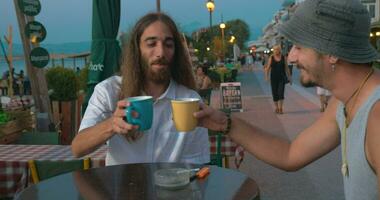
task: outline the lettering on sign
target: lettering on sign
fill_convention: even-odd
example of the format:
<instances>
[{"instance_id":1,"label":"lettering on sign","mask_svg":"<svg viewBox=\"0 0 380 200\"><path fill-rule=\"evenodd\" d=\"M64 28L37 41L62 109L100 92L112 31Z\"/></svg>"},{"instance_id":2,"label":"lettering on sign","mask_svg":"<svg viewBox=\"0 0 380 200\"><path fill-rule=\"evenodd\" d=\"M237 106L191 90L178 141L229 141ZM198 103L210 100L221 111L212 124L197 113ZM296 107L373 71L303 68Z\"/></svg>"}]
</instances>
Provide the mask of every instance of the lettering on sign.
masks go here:
<instances>
[{"instance_id":1,"label":"lettering on sign","mask_svg":"<svg viewBox=\"0 0 380 200\"><path fill-rule=\"evenodd\" d=\"M228 82L226 83L221 83L220 87L221 89L221 107L224 109L230 109L233 111L243 111L242 106L241 87L241 83L239 82Z\"/></svg>"},{"instance_id":2,"label":"lettering on sign","mask_svg":"<svg viewBox=\"0 0 380 200\"><path fill-rule=\"evenodd\" d=\"M40 61L44 61L49 59L49 56L31 56L31 58L30 58L32 62Z\"/></svg>"},{"instance_id":3,"label":"lettering on sign","mask_svg":"<svg viewBox=\"0 0 380 200\"><path fill-rule=\"evenodd\" d=\"M22 13L23 13L28 16L36 16L41 10L41 5L39 0L18 0L18 5Z\"/></svg>"},{"instance_id":4,"label":"lettering on sign","mask_svg":"<svg viewBox=\"0 0 380 200\"><path fill-rule=\"evenodd\" d=\"M89 68L89 70L94 71L103 71L104 65L101 63L97 64L93 64L91 61Z\"/></svg>"},{"instance_id":5,"label":"lettering on sign","mask_svg":"<svg viewBox=\"0 0 380 200\"><path fill-rule=\"evenodd\" d=\"M42 68L46 66L48 63L50 59L50 56L47 50L41 47L37 47L32 50L29 56L30 61L34 67Z\"/></svg>"},{"instance_id":6,"label":"lettering on sign","mask_svg":"<svg viewBox=\"0 0 380 200\"><path fill-rule=\"evenodd\" d=\"M45 39L46 35L46 30L45 28L40 22L36 21L32 21L27 24L26 23L25 29L25 33L28 38L29 38L32 43L41 42Z\"/></svg>"}]
</instances>

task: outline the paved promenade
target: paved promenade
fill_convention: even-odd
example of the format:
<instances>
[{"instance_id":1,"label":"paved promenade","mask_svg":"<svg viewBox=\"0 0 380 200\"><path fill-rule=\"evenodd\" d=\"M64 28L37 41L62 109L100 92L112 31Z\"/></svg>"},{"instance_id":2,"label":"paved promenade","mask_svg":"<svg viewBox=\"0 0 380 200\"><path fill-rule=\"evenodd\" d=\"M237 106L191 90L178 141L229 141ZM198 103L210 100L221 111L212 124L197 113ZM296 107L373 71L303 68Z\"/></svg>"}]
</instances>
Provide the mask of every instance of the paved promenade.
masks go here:
<instances>
[{"instance_id":1,"label":"paved promenade","mask_svg":"<svg viewBox=\"0 0 380 200\"><path fill-rule=\"evenodd\" d=\"M238 79L242 84L242 90L244 115L247 120L272 134L288 140L292 140L297 137L298 133L314 122L321 114L319 111L319 100L314 88L306 89L299 85L298 70L294 69L293 85L287 84L285 93L284 114L280 115L274 113L274 107L270 90L270 84L264 80L264 75L261 64L257 64L251 71L247 70L239 72ZM261 196L261 200L281 200L285 199L298 200L337 200L344 199L342 178L340 172L340 165L341 161L340 146L337 149L304 168L296 172L286 172L273 167L257 159L253 156L246 152L244 161L239 170L253 178L259 185ZM219 106L219 91L214 89L211 102L214 107ZM234 167L233 160L230 160L230 167Z\"/></svg>"}]
</instances>

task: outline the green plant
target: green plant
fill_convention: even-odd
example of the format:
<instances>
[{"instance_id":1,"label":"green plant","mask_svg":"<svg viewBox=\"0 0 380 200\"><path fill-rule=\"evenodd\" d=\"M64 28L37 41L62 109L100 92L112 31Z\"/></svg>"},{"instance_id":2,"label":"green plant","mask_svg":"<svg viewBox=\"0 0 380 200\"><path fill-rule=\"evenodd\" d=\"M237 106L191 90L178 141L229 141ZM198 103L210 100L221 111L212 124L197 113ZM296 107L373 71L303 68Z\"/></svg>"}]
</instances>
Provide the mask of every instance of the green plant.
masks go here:
<instances>
[{"instance_id":1,"label":"green plant","mask_svg":"<svg viewBox=\"0 0 380 200\"><path fill-rule=\"evenodd\" d=\"M57 67L53 67L48 69L46 73L46 78L48 86L49 91L53 91L50 95L51 100L60 101L68 101L75 100L77 97L77 93L79 89L79 82L76 76L75 71L71 69L59 66Z\"/></svg>"},{"instance_id":2,"label":"green plant","mask_svg":"<svg viewBox=\"0 0 380 200\"><path fill-rule=\"evenodd\" d=\"M375 61L373 64L373 68L374 67L378 69L380 69L380 62Z\"/></svg>"},{"instance_id":3,"label":"green plant","mask_svg":"<svg viewBox=\"0 0 380 200\"><path fill-rule=\"evenodd\" d=\"M2 111L0 111L0 124L4 124L12 119L11 118L7 113L6 113Z\"/></svg>"},{"instance_id":4,"label":"green plant","mask_svg":"<svg viewBox=\"0 0 380 200\"><path fill-rule=\"evenodd\" d=\"M83 90L85 93L87 90L87 82L89 70L89 66L87 65L82 69L81 70L78 76L77 75L77 79L79 84L79 90Z\"/></svg>"}]
</instances>

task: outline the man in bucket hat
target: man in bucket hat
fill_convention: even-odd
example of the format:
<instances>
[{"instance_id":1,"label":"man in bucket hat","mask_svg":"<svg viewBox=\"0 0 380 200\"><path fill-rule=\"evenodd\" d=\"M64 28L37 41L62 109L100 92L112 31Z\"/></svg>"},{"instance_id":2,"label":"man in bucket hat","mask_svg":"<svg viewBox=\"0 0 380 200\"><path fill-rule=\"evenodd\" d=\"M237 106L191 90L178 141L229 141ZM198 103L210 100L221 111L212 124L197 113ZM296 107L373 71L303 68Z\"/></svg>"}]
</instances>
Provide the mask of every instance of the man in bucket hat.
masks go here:
<instances>
[{"instance_id":1,"label":"man in bucket hat","mask_svg":"<svg viewBox=\"0 0 380 200\"><path fill-rule=\"evenodd\" d=\"M296 139L291 142L272 136L254 125L255 121L248 123L236 113L230 116L209 107L202 105L202 110L194 114L199 120L201 125L210 129L224 131L234 140L259 159L279 168L289 171L298 170L326 154L342 144L342 172L346 199L379 199L380 163L380 130L378 126L380 119L380 72L371 67L373 61L379 59L378 54L369 42L370 20L367 9L357 0L307 0L299 5L293 17L279 28L279 32L294 43L287 60L296 64L300 70L300 81L305 87L320 86L332 91L333 97L330 101L326 110L320 118L308 128L301 132Z\"/></svg>"}]
</instances>

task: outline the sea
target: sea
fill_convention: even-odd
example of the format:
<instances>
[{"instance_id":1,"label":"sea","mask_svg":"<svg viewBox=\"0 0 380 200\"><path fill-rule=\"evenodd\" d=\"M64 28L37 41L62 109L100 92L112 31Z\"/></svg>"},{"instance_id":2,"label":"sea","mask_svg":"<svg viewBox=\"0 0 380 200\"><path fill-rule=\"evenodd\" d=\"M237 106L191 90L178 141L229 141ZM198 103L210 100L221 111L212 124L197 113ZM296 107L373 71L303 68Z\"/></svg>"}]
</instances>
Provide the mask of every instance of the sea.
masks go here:
<instances>
[{"instance_id":1,"label":"sea","mask_svg":"<svg viewBox=\"0 0 380 200\"><path fill-rule=\"evenodd\" d=\"M71 43L53 44L45 44L41 43L40 46L44 48L48 51L50 55L53 54L62 54L69 55L90 52L91 48L91 42L90 41L86 42L75 42ZM12 53L15 58L13 61L13 66L15 69L15 73L19 73L22 69L27 76L27 72L25 62L23 58L23 49L22 44L13 44L13 49ZM77 67L82 68L85 66L85 62L84 58L76 58L74 67L74 59L70 58L66 58L68 59L64 59L64 67L71 68L75 69ZM4 56L4 51L0 48L0 79L4 73L10 70ZM55 66L62 66L62 62L60 58L54 62ZM48 68L54 66L51 58L49 62L45 68ZM5 44L5 50L6 52L8 47Z\"/></svg>"}]
</instances>

